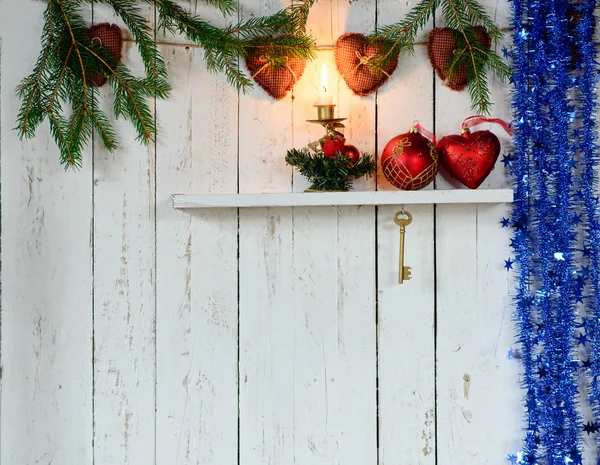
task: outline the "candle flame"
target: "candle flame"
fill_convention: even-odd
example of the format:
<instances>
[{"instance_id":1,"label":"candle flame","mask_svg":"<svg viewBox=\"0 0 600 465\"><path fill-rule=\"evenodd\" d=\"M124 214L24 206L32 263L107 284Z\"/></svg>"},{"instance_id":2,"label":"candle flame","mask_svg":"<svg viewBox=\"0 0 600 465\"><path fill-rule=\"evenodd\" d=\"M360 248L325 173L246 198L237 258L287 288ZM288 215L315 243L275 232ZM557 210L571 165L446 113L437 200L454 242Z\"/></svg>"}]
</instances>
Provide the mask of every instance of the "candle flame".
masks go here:
<instances>
[{"instance_id":1,"label":"candle flame","mask_svg":"<svg viewBox=\"0 0 600 465\"><path fill-rule=\"evenodd\" d=\"M326 63L323 63L322 70L321 80L321 84L323 88L324 92L328 91L327 90L327 83L328 85L327 78L327 72Z\"/></svg>"}]
</instances>

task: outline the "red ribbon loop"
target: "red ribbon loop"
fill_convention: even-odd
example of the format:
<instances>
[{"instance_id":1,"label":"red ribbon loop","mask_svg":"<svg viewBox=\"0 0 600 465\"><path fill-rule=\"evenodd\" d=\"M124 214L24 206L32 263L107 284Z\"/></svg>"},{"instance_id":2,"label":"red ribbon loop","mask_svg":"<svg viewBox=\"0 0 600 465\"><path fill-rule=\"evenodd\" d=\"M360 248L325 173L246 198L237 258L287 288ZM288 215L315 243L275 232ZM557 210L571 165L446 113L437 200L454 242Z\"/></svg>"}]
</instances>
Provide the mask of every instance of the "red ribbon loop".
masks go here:
<instances>
[{"instance_id":1,"label":"red ribbon loop","mask_svg":"<svg viewBox=\"0 0 600 465\"><path fill-rule=\"evenodd\" d=\"M437 144L436 137L435 135L426 129L421 126L420 123L416 122L413 126L419 133L430 139L433 143L435 145Z\"/></svg>"},{"instance_id":2,"label":"red ribbon loop","mask_svg":"<svg viewBox=\"0 0 600 465\"><path fill-rule=\"evenodd\" d=\"M501 119L497 118L489 118L482 115L478 115L474 116L471 116L465 119L462 125L463 131L467 130L472 127L479 124L486 123L495 123L500 125L506 132L510 136L514 135L512 127L508 123Z\"/></svg>"}]
</instances>

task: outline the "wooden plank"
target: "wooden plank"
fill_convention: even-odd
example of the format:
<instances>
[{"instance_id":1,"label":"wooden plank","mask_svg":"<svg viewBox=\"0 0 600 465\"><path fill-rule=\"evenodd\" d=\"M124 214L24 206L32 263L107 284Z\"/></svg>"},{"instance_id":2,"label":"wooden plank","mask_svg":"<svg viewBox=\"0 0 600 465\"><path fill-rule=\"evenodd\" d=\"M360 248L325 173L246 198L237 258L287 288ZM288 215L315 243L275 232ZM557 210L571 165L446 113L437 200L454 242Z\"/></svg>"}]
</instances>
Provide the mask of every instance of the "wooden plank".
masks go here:
<instances>
[{"instance_id":1,"label":"wooden plank","mask_svg":"<svg viewBox=\"0 0 600 465\"><path fill-rule=\"evenodd\" d=\"M505 359L509 348L513 346L515 333L511 315L512 300L509 294L514 287L512 279L503 267L511 252L508 246L510 230L501 228L499 221L502 217L510 217L510 206L493 205L460 206L438 206L437 213L437 263L438 277L437 336L438 438L440 465L453 463L478 464L500 460L520 449L522 436L522 392L519 388L518 362ZM472 114L468 92L456 93L440 85L439 80L436 84L436 128L438 137L459 133L462 120ZM494 104L492 116L511 121L509 86L499 83L497 78L489 77ZM507 0L499 2L488 0L481 3L500 27L507 27L511 9ZM501 188L509 186L510 182L502 164L498 161L495 169L484 183L481 188ZM505 154L511 151L510 139L498 125L480 125L473 130L490 129L499 137ZM464 188L443 173L438 179L437 188ZM496 49L499 53L503 45L509 46L510 37L506 37L505 42Z\"/></svg>"},{"instance_id":2,"label":"wooden plank","mask_svg":"<svg viewBox=\"0 0 600 465\"><path fill-rule=\"evenodd\" d=\"M49 133L47 121L41 125L35 138L21 142L13 130L20 103L14 91L21 79L30 74L40 51L39 35L46 3L29 0L1 0L0 7L1 72L0 79L1 141L2 257L2 385L0 441L2 445L0 459L3 464L62 464L92 465L92 355L91 244L92 192L91 149L84 151L83 169L66 171L59 163L59 153ZM85 6L85 14L89 15L91 7Z\"/></svg>"},{"instance_id":3,"label":"wooden plank","mask_svg":"<svg viewBox=\"0 0 600 465\"><path fill-rule=\"evenodd\" d=\"M500 229L496 219L506 215L506 208L501 206L478 207L472 206L445 206L439 208L437 225L438 277L438 327L437 350L438 356L437 373L438 395L438 439L440 463L454 463L451 453L458 455L463 463L480 463L515 453L521 446L522 429L517 427L522 421L521 392L519 388L519 364L516 360L508 361L506 355L514 340L510 290L513 286L512 278L503 268L504 260L509 257L507 232Z\"/></svg>"},{"instance_id":4,"label":"wooden plank","mask_svg":"<svg viewBox=\"0 0 600 465\"><path fill-rule=\"evenodd\" d=\"M294 444L293 333L293 305L292 301L294 278L292 254L292 211L288 209L239 210L239 380L239 457L246 465L293 463ZM278 192L291 190L292 169L285 166L285 153L292 145L292 95L288 94L283 100L274 101L262 89L255 87L252 91L240 96L239 115L239 192ZM243 19L270 14L289 4L278 0L261 1L245 0L240 2L240 12Z\"/></svg>"},{"instance_id":5,"label":"wooden plank","mask_svg":"<svg viewBox=\"0 0 600 465\"><path fill-rule=\"evenodd\" d=\"M221 74L211 74L205 68L202 49L164 46L160 48L167 62L173 91L168 101L158 102L157 109L159 132L157 143L157 331L157 465L187 464L236 464L238 451L237 350L237 244L238 224L237 211L229 209L185 214L172 209L169 200L170 191L181 188L204 192L229 192L236 189L237 117L238 95ZM219 15L210 7L191 2L191 11L205 18L215 18Z\"/></svg>"},{"instance_id":6,"label":"wooden plank","mask_svg":"<svg viewBox=\"0 0 600 465\"><path fill-rule=\"evenodd\" d=\"M315 206L381 205L420 204L446 204L463 203L467 204L482 203L507 203L512 201L513 195L512 189L486 189L474 190L456 189L452 190L391 191L353 192L338 193L334 192L308 193L266 194L176 194L172 196L174 208L186 209L195 208L223 208L234 207L243 208L266 207Z\"/></svg>"},{"instance_id":7,"label":"wooden plank","mask_svg":"<svg viewBox=\"0 0 600 465\"><path fill-rule=\"evenodd\" d=\"M240 416L239 432L240 456L247 465L294 463L294 428L293 303L290 298L293 293L294 279L292 253L292 229L291 212L280 209L262 210L240 210L240 257L239 261L240 297L239 317L240 323L240 352L239 356L240 384L239 400Z\"/></svg>"},{"instance_id":8,"label":"wooden plank","mask_svg":"<svg viewBox=\"0 0 600 465\"><path fill-rule=\"evenodd\" d=\"M94 147L94 419L94 451L95 463L151 464L155 462L155 385L156 379L155 356L155 193L155 144L145 147L136 140L137 134L131 123L111 117L121 145L117 151L110 154L96 137ZM136 45L126 41L123 51L123 61L135 75L144 75L144 69ZM94 7L94 23L110 22L119 25L128 37L129 32L111 8L97 3ZM112 115L112 90L106 86L100 90L101 106L107 115ZM149 21L153 20L153 9L147 5L141 12Z\"/></svg>"},{"instance_id":9,"label":"wooden plank","mask_svg":"<svg viewBox=\"0 0 600 465\"><path fill-rule=\"evenodd\" d=\"M374 269L375 261L374 208L353 206L337 208L293 208L294 322L294 453L296 462L322 464L337 463L354 464L375 463L377 459L376 408L375 306ZM341 81L335 67L333 50L320 51L318 58L307 66L307 73L295 88L294 113L294 144L299 147L323 136L323 128L303 121L314 116L313 104L318 94L323 63L327 65L329 91L333 93L339 115L349 117L345 123L347 140L365 151L374 151L375 139L374 97L363 99L353 96ZM332 44L347 29L373 29L375 16L375 3L353 4L323 1L314 5L308 23L308 30L320 44ZM309 196L321 194L293 194L288 198L312 204L326 199L314 199ZM308 184L299 174L294 174L294 190L303 190ZM370 183L355 182L356 190L375 189L372 179ZM337 196L343 204L345 197Z\"/></svg>"},{"instance_id":10,"label":"wooden plank","mask_svg":"<svg viewBox=\"0 0 600 465\"><path fill-rule=\"evenodd\" d=\"M373 229L373 212L367 207L341 207L334 209L294 209L294 238L293 242L295 278L294 283L294 422L295 458L298 463L340 463L355 464L374 463L377 459L377 430L376 389L374 261L375 255L372 238L370 243L362 240ZM316 240L316 231L329 231Z\"/></svg>"},{"instance_id":11,"label":"wooden plank","mask_svg":"<svg viewBox=\"0 0 600 465\"><path fill-rule=\"evenodd\" d=\"M412 269L412 280L398 285L399 228L393 221L393 215L401 208L388 206L380 207L378 213L378 293L379 343L378 349L379 377L379 459L381 464L406 463L433 465L436 461L434 367L434 286L433 207L429 205L411 206L407 208L413 215L413 223L407 227L405 261ZM415 54L401 57L392 81L378 92L378 145L380 153L390 139L409 130L415 120L432 131L432 72L428 63L424 47L417 47ZM389 1L378 5L379 26L400 20L409 12L413 4ZM378 184L380 190L394 189L380 172ZM422 191L407 194L417 196L437 196L437 192Z\"/></svg>"}]
</instances>

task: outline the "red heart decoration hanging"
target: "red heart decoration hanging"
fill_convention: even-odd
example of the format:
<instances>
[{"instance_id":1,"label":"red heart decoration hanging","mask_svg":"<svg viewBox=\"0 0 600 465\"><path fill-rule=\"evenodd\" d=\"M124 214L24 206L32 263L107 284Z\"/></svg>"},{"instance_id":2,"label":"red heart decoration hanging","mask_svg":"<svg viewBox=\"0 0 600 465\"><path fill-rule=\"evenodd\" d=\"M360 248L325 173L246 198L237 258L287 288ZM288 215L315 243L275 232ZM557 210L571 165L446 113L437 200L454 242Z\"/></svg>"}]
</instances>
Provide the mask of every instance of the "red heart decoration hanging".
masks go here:
<instances>
[{"instance_id":1,"label":"red heart decoration hanging","mask_svg":"<svg viewBox=\"0 0 600 465\"><path fill-rule=\"evenodd\" d=\"M335 45L335 60L338 71L354 94L361 96L367 96L374 92L386 82L397 67L398 61L398 53L382 70L374 69L368 62L382 50L384 46L383 42L376 42L369 45L367 37L362 34L354 33L347 33L338 38Z\"/></svg>"},{"instance_id":2,"label":"red heart decoration hanging","mask_svg":"<svg viewBox=\"0 0 600 465\"><path fill-rule=\"evenodd\" d=\"M423 188L433 181L438 171L438 155L433 143L415 130L411 130L410 132L397 136L390 141L383 150L381 161L382 171L388 181L400 190L418 190Z\"/></svg>"},{"instance_id":3,"label":"red heart decoration hanging","mask_svg":"<svg viewBox=\"0 0 600 465\"><path fill-rule=\"evenodd\" d=\"M457 30L450 28L434 28L429 34L428 38L427 49L430 62L437 75L442 80L445 85L453 90L460 91L464 89L468 83L466 68L464 64L460 66L449 77L447 73L457 46L456 36L460 34ZM491 39L485 28L481 26L477 26L472 29L482 46L489 49L491 45Z\"/></svg>"},{"instance_id":4,"label":"red heart decoration hanging","mask_svg":"<svg viewBox=\"0 0 600 465\"><path fill-rule=\"evenodd\" d=\"M245 59L246 65L252 77L258 85L262 88L272 97L277 100L283 99L301 77L305 69L306 64L306 60L296 57L286 57L286 66L274 68L270 65L262 49L256 48L249 53Z\"/></svg>"},{"instance_id":5,"label":"red heart decoration hanging","mask_svg":"<svg viewBox=\"0 0 600 465\"><path fill-rule=\"evenodd\" d=\"M453 135L442 138L437 145L437 151L439 155L440 163L452 176L470 189L475 189L479 187L491 172L500 153L501 145L496 135L489 131L478 131L471 133L467 130L461 135Z\"/></svg>"},{"instance_id":6,"label":"red heart decoration hanging","mask_svg":"<svg viewBox=\"0 0 600 465\"><path fill-rule=\"evenodd\" d=\"M105 49L109 52L110 59L108 64L112 67L116 66L122 59L122 49L123 41L121 29L116 24L102 23L88 28L86 32L86 39L91 42ZM90 81L93 86L102 87L107 81L106 75L100 73L91 71L86 73L86 79Z\"/></svg>"}]
</instances>

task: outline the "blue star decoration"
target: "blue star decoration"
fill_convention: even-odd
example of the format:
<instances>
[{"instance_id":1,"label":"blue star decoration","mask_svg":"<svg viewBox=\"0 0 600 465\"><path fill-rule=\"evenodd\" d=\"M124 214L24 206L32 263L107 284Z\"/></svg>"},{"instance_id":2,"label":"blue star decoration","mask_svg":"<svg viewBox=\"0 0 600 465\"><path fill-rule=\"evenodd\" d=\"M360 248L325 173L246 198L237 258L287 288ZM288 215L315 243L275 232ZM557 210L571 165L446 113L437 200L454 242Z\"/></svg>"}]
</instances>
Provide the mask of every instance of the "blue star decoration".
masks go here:
<instances>
[{"instance_id":1,"label":"blue star decoration","mask_svg":"<svg viewBox=\"0 0 600 465\"><path fill-rule=\"evenodd\" d=\"M581 269L582 275L585 277L589 277L590 275L590 267L582 266Z\"/></svg>"},{"instance_id":2,"label":"blue star decoration","mask_svg":"<svg viewBox=\"0 0 600 465\"><path fill-rule=\"evenodd\" d=\"M581 251L584 257L589 257L591 254L591 248L586 245L584 245L583 249Z\"/></svg>"},{"instance_id":3,"label":"blue star decoration","mask_svg":"<svg viewBox=\"0 0 600 465\"><path fill-rule=\"evenodd\" d=\"M507 155L502 155L502 163L504 163L504 167L506 168L510 166L512 166L513 159L510 155L510 153Z\"/></svg>"},{"instance_id":4,"label":"blue star decoration","mask_svg":"<svg viewBox=\"0 0 600 465\"><path fill-rule=\"evenodd\" d=\"M582 458L581 454L577 451L572 451L572 452L565 456L564 461L565 465L582 465Z\"/></svg>"},{"instance_id":5,"label":"blue star decoration","mask_svg":"<svg viewBox=\"0 0 600 465\"><path fill-rule=\"evenodd\" d=\"M508 228L510 223L510 220L506 218L502 217L501 221L500 219L500 223L502 226L502 228Z\"/></svg>"},{"instance_id":6,"label":"blue star decoration","mask_svg":"<svg viewBox=\"0 0 600 465\"><path fill-rule=\"evenodd\" d=\"M578 214L574 214L571 221L574 226L578 226L581 222L582 220L582 216Z\"/></svg>"},{"instance_id":7,"label":"blue star decoration","mask_svg":"<svg viewBox=\"0 0 600 465\"><path fill-rule=\"evenodd\" d=\"M590 369L592 366L591 358L587 360L581 362L581 367L585 369Z\"/></svg>"},{"instance_id":8,"label":"blue star decoration","mask_svg":"<svg viewBox=\"0 0 600 465\"><path fill-rule=\"evenodd\" d=\"M540 379L542 379L546 377L548 373L548 371L545 367L541 366L539 367L538 368L538 375Z\"/></svg>"},{"instance_id":9,"label":"blue star decoration","mask_svg":"<svg viewBox=\"0 0 600 465\"><path fill-rule=\"evenodd\" d=\"M580 335L574 338L578 341L578 345L585 345L587 342L588 338L586 334L580 332L579 334Z\"/></svg>"},{"instance_id":10,"label":"blue star decoration","mask_svg":"<svg viewBox=\"0 0 600 465\"><path fill-rule=\"evenodd\" d=\"M508 454L507 459L511 464L512 465L516 465L517 463L517 456L514 454Z\"/></svg>"},{"instance_id":11,"label":"blue star decoration","mask_svg":"<svg viewBox=\"0 0 600 465\"><path fill-rule=\"evenodd\" d=\"M590 327L593 323L592 317L584 316L581 321L576 327L579 328L586 328Z\"/></svg>"},{"instance_id":12,"label":"blue star decoration","mask_svg":"<svg viewBox=\"0 0 600 465\"><path fill-rule=\"evenodd\" d=\"M504 58L508 58L510 55L510 54L509 50L505 47L503 47L502 50L503 56Z\"/></svg>"},{"instance_id":13,"label":"blue star decoration","mask_svg":"<svg viewBox=\"0 0 600 465\"><path fill-rule=\"evenodd\" d=\"M514 359L512 358L517 359L521 358L521 356L519 352L514 350L513 348L510 348L507 353L506 359L509 360Z\"/></svg>"},{"instance_id":14,"label":"blue star decoration","mask_svg":"<svg viewBox=\"0 0 600 465\"><path fill-rule=\"evenodd\" d=\"M587 433L589 437L590 434L596 433L599 431L599 427L598 422L588 422L587 424L583 425L583 431Z\"/></svg>"},{"instance_id":15,"label":"blue star decoration","mask_svg":"<svg viewBox=\"0 0 600 465\"><path fill-rule=\"evenodd\" d=\"M504 268L508 270L512 270L513 268L514 261L511 260L511 258L507 259L509 260L505 260L505 263Z\"/></svg>"}]
</instances>

